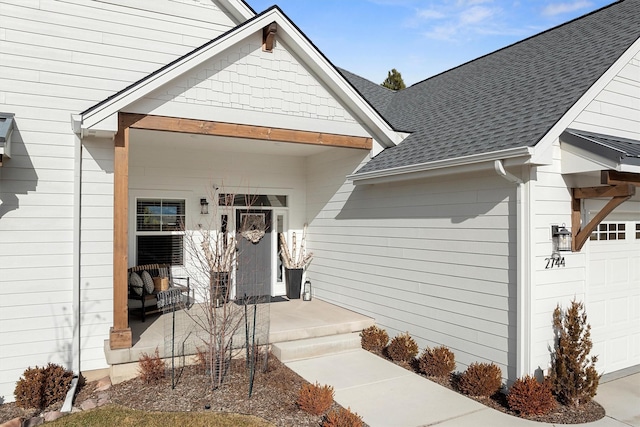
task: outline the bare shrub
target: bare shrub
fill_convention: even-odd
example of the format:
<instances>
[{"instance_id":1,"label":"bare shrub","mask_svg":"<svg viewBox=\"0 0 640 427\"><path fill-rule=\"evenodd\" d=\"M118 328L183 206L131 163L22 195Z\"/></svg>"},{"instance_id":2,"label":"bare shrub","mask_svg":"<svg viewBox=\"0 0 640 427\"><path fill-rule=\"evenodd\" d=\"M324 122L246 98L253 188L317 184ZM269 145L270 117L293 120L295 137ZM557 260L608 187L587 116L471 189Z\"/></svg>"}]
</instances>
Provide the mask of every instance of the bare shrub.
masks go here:
<instances>
[{"instance_id":1,"label":"bare shrub","mask_svg":"<svg viewBox=\"0 0 640 427\"><path fill-rule=\"evenodd\" d=\"M143 352L139 360L139 377L143 382L148 384L157 383L166 377L166 364L160 357L158 347L156 347L154 356Z\"/></svg>"},{"instance_id":2,"label":"bare shrub","mask_svg":"<svg viewBox=\"0 0 640 427\"><path fill-rule=\"evenodd\" d=\"M401 362L410 363L417 355L419 350L417 344L414 339L410 336L408 331L393 338L387 348L388 355L393 360L397 362Z\"/></svg>"},{"instance_id":3,"label":"bare shrub","mask_svg":"<svg viewBox=\"0 0 640 427\"><path fill-rule=\"evenodd\" d=\"M437 377L447 377L452 373L456 366L454 353L449 350L446 346L440 346L432 349L428 348L425 349L419 359L419 369L428 376Z\"/></svg>"},{"instance_id":4,"label":"bare shrub","mask_svg":"<svg viewBox=\"0 0 640 427\"><path fill-rule=\"evenodd\" d=\"M531 376L527 376L520 378L512 385L507 396L507 400L510 408L518 412L523 415L544 415L550 412L556 406L556 402L551 390L550 382L546 381L541 383Z\"/></svg>"},{"instance_id":5,"label":"bare shrub","mask_svg":"<svg viewBox=\"0 0 640 427\"><path fill-rule=\"evenodd\" d=\"M496 365L492 363L472 363L464 373L460 377L458 384L458 388L465 394L472 396L489 397L498 392L502 385L502 378L501 369Z\"/></svg>"},{"instance_id":6,"label":"bare shrub","mask_svg":"<svg viewBox=\"0 0 640 427\"><path fill-rule=\"evenodd\" d=\"M356 413L351 412L350 408L347 409L341 408L330 411L326 416L323 422L322 427L362 427L363 423L362 418Z\"/></svg>"},{"instance_id":7,"label":"bare shrub","mask_svg":"<svg viewBox=\"0 0 640 427\"><path fill-rule=\"evenodd\" d=\"M318 383L313 384L307 384L302 386L298 393L297 404L301 409L313 415L321 415L329 409L333 403L334 393L333 387L326 385L322 386Z\"/></svg>"},{"instance_id":8,"label":"bare shrub","mask_svg":"<svg viewBox=\"0 0 640 427\"><path fill-rule=\"evenodd\" d=\"M378 328L375 324L363 330L360 334L361 340L361 344L362 348L368 351L376 352L381 353L387 345L389 341L389 337L387 332L383 329Z\"/></svg>"}]
</instances>

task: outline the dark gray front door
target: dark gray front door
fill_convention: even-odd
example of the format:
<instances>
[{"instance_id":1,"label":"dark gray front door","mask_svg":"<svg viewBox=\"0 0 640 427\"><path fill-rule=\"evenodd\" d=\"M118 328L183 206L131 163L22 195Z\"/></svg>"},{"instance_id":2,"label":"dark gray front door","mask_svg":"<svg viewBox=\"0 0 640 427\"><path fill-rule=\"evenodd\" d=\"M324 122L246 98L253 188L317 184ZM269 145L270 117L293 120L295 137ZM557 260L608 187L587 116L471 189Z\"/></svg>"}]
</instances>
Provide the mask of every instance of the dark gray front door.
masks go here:
<instances>
[{"instance_id":1,"label":"dark gray front door","mask_svg":"<svg viewBox=\"0 0 640 427\"><path fill-rule=\"evenodd\" d=\"M236 214L238 251L237 258L236 285L236 298L267 296L271 295L272 231L271 223L272 212L268 210L246 209L237 209Z\"/></svg>"}]
</instances>

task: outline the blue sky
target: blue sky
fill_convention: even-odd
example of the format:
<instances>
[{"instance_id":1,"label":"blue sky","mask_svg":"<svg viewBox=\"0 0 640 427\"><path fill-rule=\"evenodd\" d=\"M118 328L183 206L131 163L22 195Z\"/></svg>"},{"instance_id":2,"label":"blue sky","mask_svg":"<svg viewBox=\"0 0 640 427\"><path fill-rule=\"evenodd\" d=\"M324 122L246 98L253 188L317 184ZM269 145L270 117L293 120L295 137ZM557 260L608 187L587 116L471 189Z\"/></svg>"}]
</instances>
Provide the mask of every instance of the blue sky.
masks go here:
<instances>
[{"instance_id":1,"label":"blue sky","mask_svg":"<svg viewBox=\"0 0 640 427\"><path fill-rule=\"evenodd\" d=\"M390 69L395 68L400 71L406 84L413 84L434 75L612 3L612 0L246 0L258 13L276 3L334 64L378 83L382 83Z\"/></svg>"}]
</instances>

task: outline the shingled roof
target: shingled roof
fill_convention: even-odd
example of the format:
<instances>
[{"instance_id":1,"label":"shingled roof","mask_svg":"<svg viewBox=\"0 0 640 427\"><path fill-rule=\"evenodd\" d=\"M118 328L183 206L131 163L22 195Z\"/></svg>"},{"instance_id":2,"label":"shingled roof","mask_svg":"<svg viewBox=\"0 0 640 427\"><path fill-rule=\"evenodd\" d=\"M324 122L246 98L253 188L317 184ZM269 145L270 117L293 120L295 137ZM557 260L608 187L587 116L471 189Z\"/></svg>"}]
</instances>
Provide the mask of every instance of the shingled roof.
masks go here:
<instances>
[{"instance_id":1,"label":"shingled roof","mask_svg":"<svg viewBox=\"0 0 640 427\"><path fill-rule=\"evenodd\" d=\"M375 84L348 72L341 71L349 81L396 130L411 132L410 136L397 146L384 150L359 170L357 174L414 165L521 147L533 147L640 36L640 0L622 0L611 5L440 74L397 92L374 88Z\"/></svg>"}]
</instances>

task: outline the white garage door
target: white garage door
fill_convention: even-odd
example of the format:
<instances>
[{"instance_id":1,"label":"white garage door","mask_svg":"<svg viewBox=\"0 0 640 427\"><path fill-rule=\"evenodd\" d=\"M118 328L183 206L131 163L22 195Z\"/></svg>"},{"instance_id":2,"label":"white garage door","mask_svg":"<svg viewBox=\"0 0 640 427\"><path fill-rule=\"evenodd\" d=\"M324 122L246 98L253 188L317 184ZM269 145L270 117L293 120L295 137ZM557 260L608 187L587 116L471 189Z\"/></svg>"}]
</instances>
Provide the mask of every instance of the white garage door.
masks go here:
<instances>
[{"instance_id":1,"label":"white garage door","mask_svg":"<svg viewBox=\"0 0 640 427\"><path fill-rule=\"evenodd\" d=\"M637 214L616 216L600 224L598 230L593 233L586 245L589 259L586 308L594 345L592 352L600 357L596 366L599 371L607 373L640 364L640 221Z\"/></svg>"}]
</instances>

